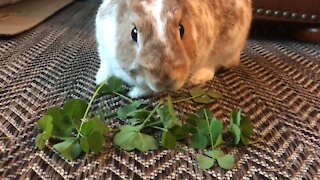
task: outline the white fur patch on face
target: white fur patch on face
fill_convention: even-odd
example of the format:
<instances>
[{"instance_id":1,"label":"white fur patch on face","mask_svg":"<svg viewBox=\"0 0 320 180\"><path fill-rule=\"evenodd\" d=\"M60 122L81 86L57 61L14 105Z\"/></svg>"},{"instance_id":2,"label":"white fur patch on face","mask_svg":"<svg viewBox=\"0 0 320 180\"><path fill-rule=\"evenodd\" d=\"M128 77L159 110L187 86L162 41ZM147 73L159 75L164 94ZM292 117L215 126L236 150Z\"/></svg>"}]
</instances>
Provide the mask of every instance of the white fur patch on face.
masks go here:
<instances>
[{"instance_id":1,"label":"white fur patch on face","mask_svg":"<svg viewBox=\"0 0 320 180\"><path fill-rule=\"evenodd\" d=\"M128 83L132 85L136 85L135 80L131 77L123 70L118 61L116 55L117 48L117 43L120 39L117 39L117 23L116 19L118 11L117 6L113 6L109 7L110 0L105 0L99 9L98 14L96 17L96 37L98 44L98 48L99 56L101 60L99 71L97 72L96 79L96 83L99 84L105 80L109 76L114 75L122 79ZM103 16L100 14L106 14Z\"/></svg>"},{"instance_id":2,"label":"white fur patch on face","mask_svg":"<svg viewBox=\"0 0 320 180\"><path fill-rule=\"evenodd\" d=\"M142 4L147 11L155 18L157 26L157 32L159 39L165 42L165 23L163 18L161 18L161 14L163 10L163 8L164 0L154 0L152 3L142 2Z\"/></svg>"}]
</instances>

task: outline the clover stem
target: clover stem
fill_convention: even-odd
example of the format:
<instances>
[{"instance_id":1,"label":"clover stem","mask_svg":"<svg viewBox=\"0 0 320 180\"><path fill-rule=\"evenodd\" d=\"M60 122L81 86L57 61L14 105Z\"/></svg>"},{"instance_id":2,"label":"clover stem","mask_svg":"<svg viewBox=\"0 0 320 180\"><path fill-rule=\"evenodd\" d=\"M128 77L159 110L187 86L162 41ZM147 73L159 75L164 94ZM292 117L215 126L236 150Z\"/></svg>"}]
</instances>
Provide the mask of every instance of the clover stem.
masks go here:
<instances>
[{"instance_id":1,"label":"clover stem","mask_svg":"<svg viewBox=\"0 0 320 180\"><path fill-rule=\"evenodd\" d=\"M98 93L105 84L105 83L107 80L104 81L104 82L100 84L96 90L91 98L86 110L84 115L82 119L81 118L81 122L78 132L77 137L81 136L80 135L81 130L84 122L88 114L93 102L95 98L98 94Z\"/></svg>"},{"instance_id":2,"label":"clover stem","mask_svg":"<svg viewBox=\"0 0 320 180\"><path fill-rule=\"evenodd\" d=\"M9 137L0 137L0 140L9 140L11 138Z\"/></svg>"},{"instance_id":3,"label":"clover stem","mask_svg":"<svg viewBox=\"0 0 320 180\"><path fill-rule=\"evenodd\" d=\"M162 105L163 101L162 99L160 102L158 102L157 106L152 110L148 116L141 125L141 129L140 130L144 127L145 124L149 121L152 116L161 105Z\"/></svg>"},{"instance_id":4,"label":"clover stem","mask_svg":"<svg viewBox=\"0 0 320 180\"><path fill-rule=\"evenodd\" d=\"M139 112L143 112L146 111L147 107L145 107L145 108L134 111L127 114L127 116L130 116L134 114Z\"/></svg>"},{"instance_id":5,"label":"clover stem","mask_svg":"<svg viewBox=\"0 0 320 180\"><path fill-rule=\"evenodd\" d=\"M256 140L249 143L249 145L256 144L262 142L263 142L263 138L260 138Z\"/></svg>"},{"instance_id":6,"label":"clover stem","mask_svg":"<svg viewBox=\"0 0 320 180\"><path fill-rule=\"evenodd\" d=\"M93 102L95 98L98 94L98 93L104 85L106 83L101 83L94 93L90 100L89 104L88 105L84 115L82 119L85 119L88 114Z\"/></svg>"},{"instance_id":7,"label":"clover stem","mask_svg":"<svg viewBox=\"0 0 320 180\"><path fill-rule=\"evenodd\" d=\"M167 132L168 130L169 129L165 129L160 127L155 126L151 126L151 128L157 129L162 131Z\"/></svg>"},{"instance_id":8,"label":"clover stem","mask_svg":"<svg viewBox=\"0 0 320 180\"><path fill-rule=\"evenodd\" d=\"M186 101L192 100L196 98L200 97L204 94L199 94L201 95L193 96L188 98L182 99L177 100L172 102L172 104L178 103Z\"/></svg>"},{"instance_id":9,"label":"clover stem","mask_svg":"<svg viewBox=\"0 0 320 180\"><path fill-rule=\"evenodd\" d=\"M154 126L162 123L162 121L159 121L152 123L145 126L145 128L148 127Z\"/></svg>"},{"instance_id":10,"label":"clover stem","mask_svg":"<svg viewBox=\"0 0 320 180\"><path fill-rule=\"evenodd\" d=\"M117 92L111 92L116 95L117 95L126 100L130 102L131 104L133 101L133 100L129 98L128 97L121 94Z\"/></svg>"},{"instance_id":11,"label":"clover stem","mask_svg":"<svg viewBox=\"0 0 320 180\"><path fill-rule=\"evenodd\" d=\"M51 136L51 138L56 139L62 140L66 140L67 138L66 137L56 136L52 135L54 136Z\"/></svg>"},{"instance_id":12,"label":"clover stem","mask_svg":"<svg viewBox=\"0 0 320 180\"><path fill-rule=\"evenodd\" d=\"M214 147L212 134L210 130L210 126L208 116L206 110L204 110L204 112L207 124L209 132L210 138L212 149L213 151Z\"/></svg>"}]
</instances>

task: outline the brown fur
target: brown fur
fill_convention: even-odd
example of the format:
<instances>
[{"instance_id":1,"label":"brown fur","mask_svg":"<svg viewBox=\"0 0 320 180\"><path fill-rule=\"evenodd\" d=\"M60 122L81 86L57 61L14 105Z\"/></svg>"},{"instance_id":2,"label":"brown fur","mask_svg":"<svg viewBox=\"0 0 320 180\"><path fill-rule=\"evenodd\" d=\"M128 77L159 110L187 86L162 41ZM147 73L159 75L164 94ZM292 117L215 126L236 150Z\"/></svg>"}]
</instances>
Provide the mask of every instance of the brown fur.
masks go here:
<instances>
[{"instance_id":1,"label":"brown fur","mask_svg":"<svg viewBox=\"0 0 320 180\"><path fill-rule=\"evenodd\" d=\"M117 25L117 36L118 40L117 49L117 59L122 68L133 76L139 76L143 77L148 85L160 90L166 89L179 89L187 80L196 83L206 80L206 74L201 74L201 69L208 69L208 73L211 66L213 74L215 69L221 66L230 67L239 63L240 52L243 47L250 26L251 16L251 0L205 0L201 1L191 0L163 0L163 8L160 17L161 21L164 22L164 33L163 38L158 31L157 20L153 15L149 8L158 0L113 0L110 2L118 4ZM135 25L138 30L139 41L138 44L132 41L130 32ZM185 28L185 36L180 40L179 27L180 22ZM135 65L133 74L131 67Z\"/></svg>"}]
</instances>

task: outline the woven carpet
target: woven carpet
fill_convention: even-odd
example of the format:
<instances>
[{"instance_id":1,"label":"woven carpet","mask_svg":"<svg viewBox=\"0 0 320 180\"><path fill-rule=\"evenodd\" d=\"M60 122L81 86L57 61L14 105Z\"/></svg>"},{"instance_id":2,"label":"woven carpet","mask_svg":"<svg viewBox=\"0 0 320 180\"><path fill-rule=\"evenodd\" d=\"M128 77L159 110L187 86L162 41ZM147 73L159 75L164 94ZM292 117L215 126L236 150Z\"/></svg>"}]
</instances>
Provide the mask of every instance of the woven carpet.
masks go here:
<instances>
[{"instance_id":1,"label":"woven carpet","mask_svg":"<svg viewBox=\"0 0 320 180\"><path fill-rule=\"evenodd\" d=\"M97 179L241 179L320 179L320 56L320 46L287 40L251 37L242 53L241 66L219 72L214 80L202 85L205 88L212 88L223 93L223 98L213 102L209 106L215 116L227 123L231 109L240 108L253 119L256 137L264 136L264 142L240 148L226 148L226 150L235 156L236 164L232 170L226 171L216 166L208 170L200 170L195 163L195 156L199 151L182 144L185 150L169 150L161 149L145 153L135 152L125 152L112 145L109 140L101 153L93 154L74 161L67 161L49 147L40 152L35 146L35 137L39 132L36 123L46 109L53 105L61 105L68 98L82 98L88 101L95 88L94 80L99 64L94 33L94 17L99 3L92 1L77 1L32 30L15 37L0 40L0 137L10 137L0 140L0 178L5 179L40 179ZM104 96L95 101L95 106L107 103L115 110L124 102L117 96ZM190 102L175 107L181 115L195 111L200 106ZM113 127L124 123L115 117L104 120ZM179 93L187 93L186 87ZM150 101L158 98L153 96Z\"/></svg>"}]
</instances>

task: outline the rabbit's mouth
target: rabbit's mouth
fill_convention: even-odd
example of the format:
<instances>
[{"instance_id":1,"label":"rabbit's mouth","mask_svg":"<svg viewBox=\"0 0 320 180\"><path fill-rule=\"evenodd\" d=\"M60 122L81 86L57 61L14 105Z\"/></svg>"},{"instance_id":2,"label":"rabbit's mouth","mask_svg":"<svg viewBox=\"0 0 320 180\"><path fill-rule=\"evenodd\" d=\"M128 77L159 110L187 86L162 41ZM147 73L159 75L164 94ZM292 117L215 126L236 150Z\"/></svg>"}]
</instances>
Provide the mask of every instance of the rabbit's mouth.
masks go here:
<instances>
[{"instance_id":1,"label":"rabbit's mouth","mask_svg":"<svg viewBox=\"0 0 320 180\"><path fill-rule=\"evenodd\" d=\"M167 90L165 87L160 86L156 86L151 83L147 83L148 86L152 91L157 93L160 92Z\"/></svg>"},{"instance_id":2,"label":"rabbit's mouth","mask_svg":"<svg viewBox=\"0 0 320 180\"><path fill-rule=\"evenodd\" d=\"M180 89L183 85L184 84L180 84L175 81L169 81L169 80L164 83L158 84L160 83L152 83L148 82L146 83L147 85L152 91L157 93L165 91L176 91Z\"/></svg>"}]
</instances>

